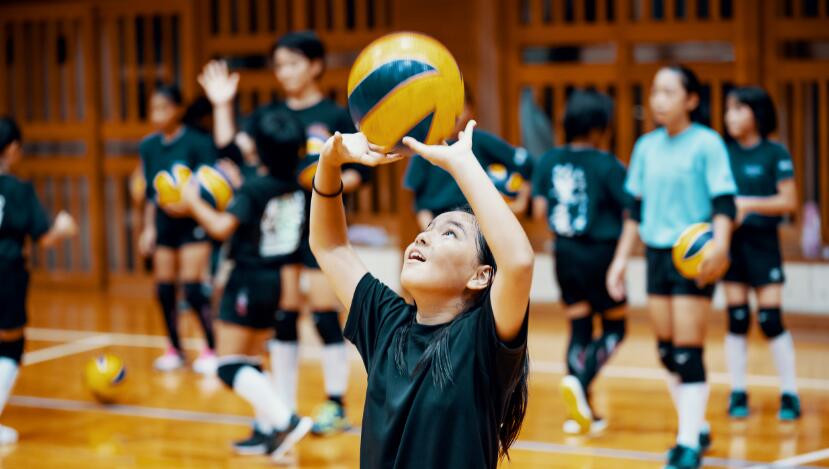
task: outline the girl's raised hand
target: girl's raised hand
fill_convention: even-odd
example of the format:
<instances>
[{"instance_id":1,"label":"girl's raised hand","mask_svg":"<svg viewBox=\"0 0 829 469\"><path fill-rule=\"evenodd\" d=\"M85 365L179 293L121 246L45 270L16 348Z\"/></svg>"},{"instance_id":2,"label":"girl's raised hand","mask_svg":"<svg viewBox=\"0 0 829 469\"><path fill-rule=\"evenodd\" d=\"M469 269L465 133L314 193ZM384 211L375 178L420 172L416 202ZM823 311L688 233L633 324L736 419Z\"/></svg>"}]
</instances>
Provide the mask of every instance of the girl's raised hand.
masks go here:
<instances>
[{"instance_id":1,"label":"girl's raised hand","mask_svg":"<svg viewBox=\"0 0 829 469\"><path fill-rule=\"evenodd\" d=\"M361 133L347 134L336 133L330 137L324 146L321 155L321 159L339 165L354 163L372 167L397 161L403 159L405 155L394 153L383 153L379 151L379 147L369 143L365 136Z\"/></svg>"},{"instance_id":2,"label":"girl's raised hand","mask_svg":"<svg viewBox=\"0 0 829 469\"><path fill-rule=\"evenodd\" d=\"M403 138L403 144L407 146L415 153L421 156L433 164L447 170L451 165L468 157L475 158L472 154L472 142L473 130L476 125L475 120L470 120L467 124L464 131L461 131L458 136L458 141L450 145L441 144L439 145L427 145L409 136Z\"/></svg>"}]
</instances>

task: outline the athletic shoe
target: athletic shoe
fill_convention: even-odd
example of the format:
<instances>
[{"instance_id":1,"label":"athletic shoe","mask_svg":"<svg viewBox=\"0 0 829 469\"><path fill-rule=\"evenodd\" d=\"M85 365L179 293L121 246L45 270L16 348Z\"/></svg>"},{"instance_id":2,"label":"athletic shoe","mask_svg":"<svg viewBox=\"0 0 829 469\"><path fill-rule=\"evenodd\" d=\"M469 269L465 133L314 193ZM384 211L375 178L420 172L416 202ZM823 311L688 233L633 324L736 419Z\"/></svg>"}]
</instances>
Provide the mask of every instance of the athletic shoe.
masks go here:
<instances>
[{"instance_id":1,"label":"athletic shoe","mask_svg":"<svg viewBox=\"0 0 829 469\"><path fill-rule=\"evenodd\" d=\"M573 419L566 419L562 425L562 431L568 435L578 435L582 433L579 423ZM594 417L589 430L589 435L596 435L607 429L607 422L604 418Z\"/></svg>"},{"instance_id":2,"label":"athletic shoe","mask_svg":"<svg viewBox=\"0 0 829 469\"><path fill-rule=\"evenodd\" d=\"M192 367L195 372L204 375L215 375L217 368L217 358L214 352L208 348L204 348L201 352L198 358L193 362Z\"/></svg>"},{"instance_id":3,"label":"athletic shoe","mask_svg":"<svg viewBox=\"0 0 829 469\"><path fill-rule=\"evenodd\" d=\"M593 414L580 381L574 375L568 375L561 379L560 387L563 399L570 416L578 423L582 434L587 433L591 430L593 419Z\"/></svg>"},{"instance_id":4,"label":"athletic shoe","mask_svg":"<svg viewBox=\"0 0 829 469\"><path fill-rule=\"evenodd\" d=\"M701 467L701 457L699 451L682 445L677 445L668 451L668 460L664 469L697 469Z\"/></svg>"},{"instance_id":5,"label":"athletic shoe","mask_svg":"<svg viewBox=\"0 0 829 469\"><path fill-rule=\"evenodd\" d=\"M181 354L173 347L169 347L162 356L158 357L154 362L154 367L156 370L165 372L169 371L173 371L184 366L184 360Z\"/></svg>"},{"instance_id":6,"label":"athletic shoe","mask_svg":"<svg viewBox=\"0 0 829 469\"><path fill-rule=\"evenodd\" d=\"M300 440L306 436L313 426L313 420L308 417L300 417L293 414L288 428L283 431L275 431L268 437L267 448L267 452L270 454L273 461L282 462L287 454Z\"/></svg>"},{"instance_id":7,"label":"athletic shoe","mask_svg":"<svg viewBox=\"0 0 829 469\"><path fill-rule=\"evenodd\" d=\"M346 417L344 407L333 401L327 401L318 407L315 414L312 433L317 436L329 436L344 432L351 427Z\"/></svg>"},{"instance_id":8,"label":"athletic shoe","mask_svg":"<svg viewBox=\"0 0 829 469\"><path fill-rule=\"evenodd\" d=\"M268 435L262 432L254 425L250 436L246 439L234 442L233 445L234 452L239 455L261 455L266 454L268 447Z\"/></svg>"},{"instance_id":9,"label":"athletic shoe","mask_svg":"<svg viewBox=\"0 0 829 469\"><path fill-rule=\"evenodd\" d=\"M744 391L732 391L729 400L728 413L731 418L740 419L746 418L749 414L748 397L747 393Z\"/></svg>"},{"instance_id":10,"label":"athletic shoe","mask_svg":"<svg viewBox=\"0 0 829 469\"><path fill-rule=\"evenodd\" d=\"M779 419L782 421L792 421L798 419L801 415L801 407L799 398L797 394L787 393L783 393L781 397L781 404L779 414Z\"/></svg>"},{"instance_id":11,"label":"athletic shoe","mask_svg":"<svg viewBox=\"0 0 829 469\"><path fill-rule=\"evenodd\" d=\"M706 423L704 428L700 431L699 438L699 452L702 454L706 453L710 447L712 443L710 428Z\"/></svg>"},{"instance_id":12,"label":"athletic shoe","mask_svg":"<svg viewBox=\"0 0 829 469\"><path fill-rule=\"evenodd\" d=\"M13 428L2 425L0 425L0 446L11 445L17 443L18 439L18 432Z\"/></svg>"}]
</instances>

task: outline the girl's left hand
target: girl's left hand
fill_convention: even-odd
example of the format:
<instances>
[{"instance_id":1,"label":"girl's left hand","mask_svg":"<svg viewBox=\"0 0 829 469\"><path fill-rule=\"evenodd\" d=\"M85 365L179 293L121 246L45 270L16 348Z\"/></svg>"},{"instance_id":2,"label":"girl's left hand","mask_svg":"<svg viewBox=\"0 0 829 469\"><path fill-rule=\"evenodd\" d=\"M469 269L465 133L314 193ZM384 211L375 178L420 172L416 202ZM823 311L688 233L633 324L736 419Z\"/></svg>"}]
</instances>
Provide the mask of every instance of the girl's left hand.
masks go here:
<instances>
[{"instance_id":1,"label":"girl's left hand","mask_svg":"<svg viewBox=\"0 0 829 469\"><path fill-rule=\"evenodd\" d=\"M728 251L719 243L715 241L712 248L706 254L700 265L700 272L696 280L697 285L701 288L706 285L714 283L722 276L727 269L729 264L729 258Z\"/></svg>"},{"instance_id":2,"label":"girl's left hand","mask_svg":"<svg viewBox=\"0 0 829 469\"><path fill-rule=\"evenodd\" d=\"M465 130L458 133L458 141L451 145L427 145L411 137L404 137L402 143L407 146L415 153L421 156L433 164L445 170L455 163L461 161L468 156L472 155L472 142L473 130L476 125L475 120L470 120L466 125Z\"/></svg>"},{"instance_id":3,"label":"girl's left hand","mask_svg":"<svg viewBox=\"0 0 829 469\"><path fill-rule=\"evenodd\" d=\"M321 153L320 161L326 161L338 165L354 163L372 167L397 161L405 157L405 155L393 153L386 154L379 151L379 148L374 145L369 143L364 134L360 133L348 134L343 134L336 132L325 144Z\"/></svg>"},{"instance_id":4,"label":"girl's left hand","mask_svg":"<svg viewBox=\"0 0 829 469\"><path fill-rule=\"evenodd\" d=\"M184 184L181 188L181 201L187 208L192 207L195 202L201 199L200 188L199 184L196 178L192 178Z\"/></svg>"}]
</instances>

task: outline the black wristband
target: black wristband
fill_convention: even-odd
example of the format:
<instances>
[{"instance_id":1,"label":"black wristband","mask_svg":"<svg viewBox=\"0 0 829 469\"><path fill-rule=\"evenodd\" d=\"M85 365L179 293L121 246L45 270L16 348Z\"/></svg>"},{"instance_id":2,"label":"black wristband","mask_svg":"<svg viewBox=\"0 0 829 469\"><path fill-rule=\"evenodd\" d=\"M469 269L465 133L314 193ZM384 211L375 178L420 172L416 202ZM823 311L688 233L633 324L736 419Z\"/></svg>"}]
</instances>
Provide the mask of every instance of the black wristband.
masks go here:
<instances>
[{"instance_id":1,"label":"black wristband","mask_svg":"<svg viewBox=\"0 0 829 469\"><path fill-rule=\"evenodd\" d=\"M315 181L315 176L312 180L312 189L315 193L324 198L335 198L340 196L344 191L344 185L341 179L341 185L339 189L336 193L332 194L326 194L322 192L317 189Z\"/></svg>"}]
</instances>

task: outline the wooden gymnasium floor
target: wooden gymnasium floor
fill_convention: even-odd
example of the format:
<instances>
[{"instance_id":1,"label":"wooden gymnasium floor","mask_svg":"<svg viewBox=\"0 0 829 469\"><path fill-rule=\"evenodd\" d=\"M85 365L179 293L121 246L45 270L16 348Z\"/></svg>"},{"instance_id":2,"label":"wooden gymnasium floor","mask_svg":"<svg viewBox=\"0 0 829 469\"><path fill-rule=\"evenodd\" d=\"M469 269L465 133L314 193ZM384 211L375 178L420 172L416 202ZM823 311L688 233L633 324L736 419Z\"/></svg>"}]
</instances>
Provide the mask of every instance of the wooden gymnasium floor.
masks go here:
<instances>
[{"instance_id":1,"label":"wooden gymnasium floor","mask_svg":"<svg viewBox=\"0 0 829 469\"><path fill-rule=\"evenodd\" d=\"M162 322L150 299L36 290L31 294L26 364L1 421L20 431L21 442L0 454L0 468L251 468L272 466L264 457L237 457L230 452L229 441L248 434L249 408L214 378L202 378L189 371L162 374L152 371L151 364L164 345ZM603 435L592 438L567 437L560 431L564 412L556 385L561 376L566 325L556 305L533 306L530 339L533 370L529 414L507 468L659 468L674 435L675 415L656 360L653 339L641 313L634 316L626 343L599 381L595 390L597 409L609 418L609 427ZM707 359L712 387L708 416L713 426L714 445L706 460L706 467L759 467L778 460L777 467L829 467L829 367L826 363L829 341L826 322L807 321L793 330L797 348L804 417L796 424L781 424L776 420L777 390L771 358L757 330L753 331L750 354L752 416L745 422L729 422L724 413L728 392L722 348L721 312L712 321ZM95 403L81 384L81 366L94 355L105 350L122 356L129 370L120 404L108 408ZM299 466L311 468L350 468L358 466L359 431L327 439L306 439L299 447ZM301 369L300 410L308 414L324 395L313 339L307 347ZM359 425L366 375L355 353L348 399L352 422ZM186 333L194 331L195 321L188 316L183 328ZM306 321L301 332L307 337L315 335ZM188 340L191 356L201 342Z\"/></svg>"}]
</instances>

